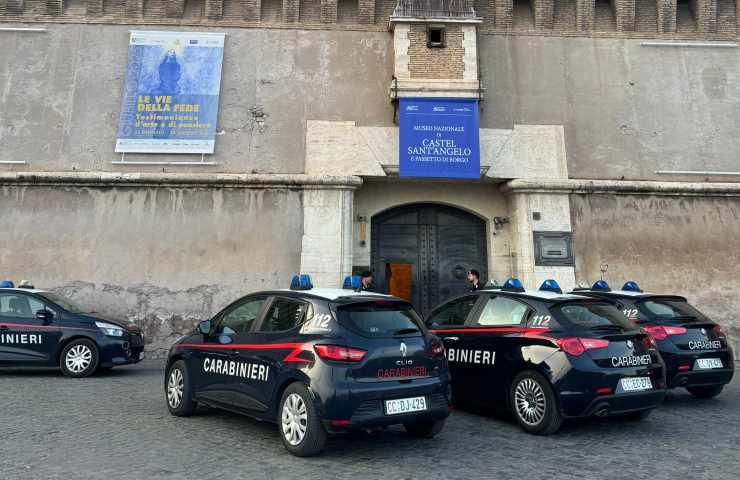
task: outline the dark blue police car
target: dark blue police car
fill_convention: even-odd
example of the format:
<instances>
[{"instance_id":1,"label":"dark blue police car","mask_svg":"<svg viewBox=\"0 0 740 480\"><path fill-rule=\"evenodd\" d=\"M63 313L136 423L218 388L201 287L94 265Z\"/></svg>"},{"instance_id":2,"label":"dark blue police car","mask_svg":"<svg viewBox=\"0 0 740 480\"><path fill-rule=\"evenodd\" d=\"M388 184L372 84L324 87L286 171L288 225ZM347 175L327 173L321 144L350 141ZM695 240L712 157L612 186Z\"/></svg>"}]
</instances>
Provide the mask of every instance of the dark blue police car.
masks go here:
<instances>
[{"instance_id":1,"label":"dark blue police car","mask_svg":"<svg viewBox=\"0 0 740 480\"><path fill-rule=\"evenodd\" d=\"M101 369L138 362L143 358L144 338L140 329L132 324L102 317L94 313L86 312L69 300L51 292L26 288L0 288L0 366L59 366L64 374L71 377L86 377Z\"/></svg>"},{"instance_id":2,"label":"dark blue police car","mask_svg":"<svg viewBox=\"0 0 740 480\"><path fill-rule=\"evenodd\" d=\"M640 420L661 403L665 395L664 364L651 337L626 320L615 306L608 301L573 295L564 295L553 280L546 281L539 291L525 291L518 279L509 279L503 287L480 290L451 299L434 309L427 318L427 326L443 339L452 376L454 405L475 405L487 408L506 405L512 412L523 429L533 434L551 434L558 430L565 418L617 414Z\"/></svg>"},{"instance_id":3,"label":"dark blue police car","mask_svg":"<svg viewBox=\"0 0 740 480\"><path fill-rule=\"evenodd\" d=\"M734 373L734 355L725 335L720 326L687 302L685 297L673 295L660 295L643 292L635 282L631 281L626 282L621 290L611 290L606 281L598 281L589 289L579 288L574 291L579 294L606 299L614 302L628 320L639 326L653 337L666 364L667 383L669 388L684 387L696 398L710 398L720 394L725 384L730 382Z\"/></svg>"},{"instance_id":4,"label":"dark blue police car","mask_svg":"<svg viewBox=\"0 0 740 480\"><path fill-rule=\"evenodd\" d=\"M235 301L211 319L200 323L195 331L178 341L170 350L165 379L167 407L174 416L192 415L198 403L278 423L282 441L288 451L297 456L317 455L323 448L328 434L345 432L349 430L400 424L413 436L432 437L440 431L449 412L449 374L442 343L429 333L411 305L395 297L345 289L313 289L307 276L295 277L290 290L256 292Z\"/></svg>"}]
</instances>

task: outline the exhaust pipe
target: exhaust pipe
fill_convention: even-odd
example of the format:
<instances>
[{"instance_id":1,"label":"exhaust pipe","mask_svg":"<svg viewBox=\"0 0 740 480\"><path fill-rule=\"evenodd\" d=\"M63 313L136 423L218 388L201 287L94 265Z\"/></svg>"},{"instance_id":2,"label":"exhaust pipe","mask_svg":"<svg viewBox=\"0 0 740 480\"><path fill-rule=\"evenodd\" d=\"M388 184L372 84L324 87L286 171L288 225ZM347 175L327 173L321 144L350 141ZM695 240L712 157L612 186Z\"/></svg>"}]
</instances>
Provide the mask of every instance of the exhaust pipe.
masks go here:
<instances>
[{"instance_id":1,"label":"exhaust pipe","mask_svg":"<svg viewBox=\"0 0 740 480\"><path fill-rule=\"evenodd\" d=\"M601 418L608 416L609 412L609 408L608 405L604 405L599 407L595 410L594 415Z\"/></svg>"}]
</instances>

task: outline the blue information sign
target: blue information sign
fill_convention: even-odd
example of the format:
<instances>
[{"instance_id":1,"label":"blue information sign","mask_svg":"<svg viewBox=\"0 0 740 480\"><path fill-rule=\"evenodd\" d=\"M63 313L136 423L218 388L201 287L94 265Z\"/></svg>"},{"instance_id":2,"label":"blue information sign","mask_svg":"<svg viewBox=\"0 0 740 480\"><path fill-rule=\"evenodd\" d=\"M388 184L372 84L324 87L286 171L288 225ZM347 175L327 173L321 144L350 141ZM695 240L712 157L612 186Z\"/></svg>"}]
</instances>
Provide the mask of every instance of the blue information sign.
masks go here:
<instances>
[{"instance_id":1,"label":"blue information sign","mask_svg":"<svg viewBox=\"0 0 740 480\"><path fill-rule=\"evenodd\" d=\"M399 175L403 177L435 177L480 179L478 100L468 99L401 98L399 120Z\"/></svg>"}]
</instances>

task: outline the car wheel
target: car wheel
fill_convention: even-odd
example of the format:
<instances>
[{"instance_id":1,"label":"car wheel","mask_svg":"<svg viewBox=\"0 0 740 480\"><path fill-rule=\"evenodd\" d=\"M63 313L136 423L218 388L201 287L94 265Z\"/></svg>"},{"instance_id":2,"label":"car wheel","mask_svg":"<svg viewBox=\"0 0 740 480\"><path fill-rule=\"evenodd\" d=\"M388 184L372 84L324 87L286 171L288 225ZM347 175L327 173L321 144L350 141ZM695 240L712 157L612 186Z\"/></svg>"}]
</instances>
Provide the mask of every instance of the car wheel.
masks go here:
<instances>
[{"instance_id":1,"label":"car wheel","mask_svg":"<svg viewBox=\"0 0 740 480\"><path fill-rule=\"evenodd\" d=\"M62 373L66 376L76 378L87 377L93 374L98 368L99 358L97 345L93 341L86 339L78 339L72 341L64 347L60 356L60 364Z\"/></svg>"},{"instance_id":2,"label":"car wheel","mask_svg":"<svg viewBox=\"0 0 740 480\"><path fill-rule=\"evenodd\" d=\"M282 396L279 408L279 429L284 446L291 454L301 457L316 455L322 451L326 443L327 435L318 416L312 397L305 386L297 382L288 386Z\"/></svg>"},{"instance_id":3,"label":"car wheel","mask_svg":"<svg viewBox=\"0 0 740 480\"><path fill-rule=\"evenodd\" d=\"M724 385L717 385L713 386L689 387L686 388L688 392L696 398L705 399L716 397L718 395L722 392Z\"/></svg>"},{"instance_id":4,"label":"car wheel","mask_svg":"<svg viewBox=\"0 0 740 480\"><path fill-rule=\"evenodd\" d=\"M554 433L561 427L563 420L557 399L548 381L541 375L532 371L526 371L519 374L512 383L510 390L510 401L514 415L522 429L530 433L540 435L548 435Z\"/></svg>"},{"instance_id":5,"label":"car wheel","mask_svg":"<svg viewBox=\"0 0 740 480\"><path fill-rule=\"evenodd\" d=\"M635 412L630 412L621 416L626 420L631 421L640 421L645 419L651 415L653 411L651 408L647 410L643 410Z\"/></svg>"},{"instance_id":6,"label":"car wheel","mask_svg":"<svg viewBox=\"0 0 740 480\"><path fill-rule=\"evenodd\" d=\"M168 409L173 416L184 417L191 416L195 411L197 404L193 398L193 391L186 366L184 360L178 360L171 365L167 372L166 386L165 390Z\"/></svg>"},{"instance_id":7,"label":"car wheel","mask_svg":"<svg viewBox=\"0 0 740 480\"><path fill-rule=\"evenodd\" d=\"M432 438L440 432L444 426L446 420L432 420L431 421L427 421L404 423L403 425L406 431L412 436L422 438Z\"/></svg>"}]
</instances>

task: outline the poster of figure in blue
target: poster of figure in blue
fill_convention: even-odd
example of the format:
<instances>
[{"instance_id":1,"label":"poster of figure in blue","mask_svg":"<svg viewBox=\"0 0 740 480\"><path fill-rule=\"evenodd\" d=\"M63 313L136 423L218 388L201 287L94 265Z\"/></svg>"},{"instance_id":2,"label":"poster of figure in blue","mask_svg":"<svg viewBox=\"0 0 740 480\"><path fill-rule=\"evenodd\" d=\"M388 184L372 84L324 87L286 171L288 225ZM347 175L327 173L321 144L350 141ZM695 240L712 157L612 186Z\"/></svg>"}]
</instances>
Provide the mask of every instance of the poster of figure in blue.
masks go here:
<instances>
[{"instance_id":1,"label":"poster of figure in blue","mask_svg":"<svg viewBox=\"0 0 740 480\"><path fill-rule=\"evenodd\" d=\"M130 36L127 68L115 151L122 153L132 152L145 153L183 153L210 154L214 152L224 44L224 34L132 31Z\"/></svg>"},{"instance_id":2,"label":"poster of figure in blue","mask_svg":"<svg viewBox=\"0 0 740 480\"><path fill-rule=\"evenodd\" d=\"M478 103L477 99L401 98L399 117L399 175L403 177L431 177L480 179Z\"/></svg>"}]
</instances>

